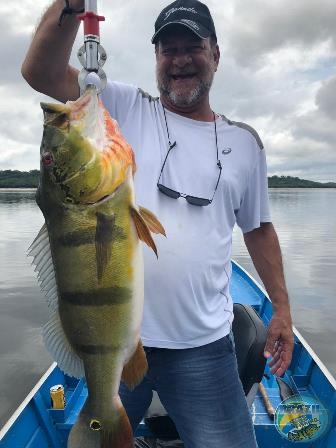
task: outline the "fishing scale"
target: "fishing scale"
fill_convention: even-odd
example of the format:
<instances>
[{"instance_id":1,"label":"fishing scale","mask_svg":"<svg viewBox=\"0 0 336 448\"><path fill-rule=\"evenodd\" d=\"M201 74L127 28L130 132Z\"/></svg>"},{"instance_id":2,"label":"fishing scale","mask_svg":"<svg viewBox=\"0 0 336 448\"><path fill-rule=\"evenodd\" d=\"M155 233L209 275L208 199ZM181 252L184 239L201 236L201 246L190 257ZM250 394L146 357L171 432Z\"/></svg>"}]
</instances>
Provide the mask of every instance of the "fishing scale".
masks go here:
<instances>
[{"instance_id":1,"label":"fishing scale","mask_svg":"<svg viewBox=\"0 0 336 448\"><path fill-rule=\"evenodd\" d=\"M97 87L97 92L100 93L106 86L107 82L107 78L102 66L105 64L107 57L105 50L100 44L100 39L99 22L104 21L105 17L97 14L97 0L85 0L85 6L84 13L77 15L78 20L83 21L84 27L84 43L78 51L77 56L83 68L78 75L78 81L81 93L83 93L88 83L86 81L89 74L94 73L99 77L100 83Z\"/></svg>"}]
</instances>

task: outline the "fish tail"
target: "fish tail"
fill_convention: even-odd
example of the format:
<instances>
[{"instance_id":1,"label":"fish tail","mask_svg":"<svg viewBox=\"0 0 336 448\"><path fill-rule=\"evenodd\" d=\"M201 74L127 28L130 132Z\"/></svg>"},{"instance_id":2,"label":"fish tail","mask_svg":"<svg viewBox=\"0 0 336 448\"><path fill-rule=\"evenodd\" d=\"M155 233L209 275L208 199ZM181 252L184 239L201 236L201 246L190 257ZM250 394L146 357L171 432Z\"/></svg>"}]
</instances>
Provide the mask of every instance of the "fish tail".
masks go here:
<instances>
[{"instance_id":1,"label":"fish tail","mask_svg":"<svg viewBox=\"0 0 336 448\"><path fill-rule=\"evenodd\" d=\"M114 415L114 419L104 422L101 432L100 448L134 448L133 436L133 432L127 415L124 408L121 404Z\"/></svg>"},{"instance_id":2,"label":"fish tail","mask_svg":"<svg viewBox=\"0 0 336 448\"><path fill-rule=\"evenodd\" d=\"M68 441L67 448L134 448L133 434L131 426L125 410L119 398L113 402L109 415L105 415L101 418L93 416L86 402L85 405L70 433Z\"/></svg>"}]
</instances>

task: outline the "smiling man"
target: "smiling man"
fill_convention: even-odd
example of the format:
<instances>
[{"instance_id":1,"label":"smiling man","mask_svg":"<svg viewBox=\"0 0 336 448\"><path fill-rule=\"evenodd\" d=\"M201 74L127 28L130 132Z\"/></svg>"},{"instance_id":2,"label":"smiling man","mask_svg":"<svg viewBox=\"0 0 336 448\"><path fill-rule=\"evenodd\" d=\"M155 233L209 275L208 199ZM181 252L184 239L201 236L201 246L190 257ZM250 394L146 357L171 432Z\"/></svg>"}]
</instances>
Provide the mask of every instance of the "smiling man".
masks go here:
<instances>
[{"instance_id":1,"label":"smiling man","mask_svg":"<svg viewBox=\"0 0 336 448\"><path fill-rule=\"evenodd\" d=\"M178 0L164 8L155 22L155 33L151 41L155 46L157 84L161 97L155 98L135 87L110 80L101 96L111 115L118 121L124 134L134 149L138 167L135 179L137 202L147 207L157 215L166 229L167 239L158 241L159 261L144 247L145 267L145 303L141 337L147 354L149 369L143 381L132 392L121 384L120 395L134 430L142 419L156 390L175 424L186 448L256 448L256 443L251 419L239 378L232 336L233 306L230 294L232 230L236 223L242 229L246 245L273 304L273 317L269 325L265 356L272 356L271 364L273 374L282 375L290 364L293 346L292 322L278 239L270 218L267 188L267 175L265 151L257 133L248 125L231 121L212 109L209 94L220 59L215 26L208 7L197 0ZM33 88L61 101L72 100L79 96L78 71L69 65L69 58L78 27L74 14L66 16L60 29L57 22L65 3L61 0L56 0L45 13L33 39L22 68L23 75ZM72 0L71 7L77 11L83 7L83 0Z\"/></svg>"},{"instance_id":2,"label":"smiling man","mask_svg":"<svg viewBox=\"0 0 336 448\"><path fill-rule=\"evenodd\" d=\"M188 116L192 118L203 120L212 120L213 117L209 102L209 94L213 79L218 66L220 55L219 50L214 33L212 38L203 39L179 24L171 24L170 26L162 30L160 34L154 36L157 66L156 69L157 83L163 105L173 112Z\"/></svg>"}]
</instances>

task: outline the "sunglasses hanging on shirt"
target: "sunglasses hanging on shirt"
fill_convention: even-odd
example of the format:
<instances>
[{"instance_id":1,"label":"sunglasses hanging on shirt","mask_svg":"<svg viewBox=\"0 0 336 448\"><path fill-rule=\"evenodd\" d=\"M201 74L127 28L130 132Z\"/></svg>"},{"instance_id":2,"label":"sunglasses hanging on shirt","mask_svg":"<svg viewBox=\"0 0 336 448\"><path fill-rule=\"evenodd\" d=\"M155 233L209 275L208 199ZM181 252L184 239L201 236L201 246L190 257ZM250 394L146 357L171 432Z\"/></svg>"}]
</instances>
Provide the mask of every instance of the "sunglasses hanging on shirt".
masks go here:
<instances>
[{"instance_id":1,"label":"sunglasses hanging on shirt","mask_svg":"<svg viewBox=\"0 0 336 448\"><path fill-rule=\"evenodd\" d=\"M217 131L216 122L216 118L215 113L213 113L215 134L215 138L217 155L217 165L219 169L219 172L213 195L210 199L202 198L179 192L165 186L160 182L165 165L168 157L171 151L176 145L176 141L171 144L166 115L165 108L162 104L164 114L169 146L166 156L163 163L157 183L157 186L160 192L171 198L176 199L181 197L185 199L189 204L199 206L206 206L212 203L218 186L222 171L222 167L218 155Z\"/></svg>"}]
</instances>

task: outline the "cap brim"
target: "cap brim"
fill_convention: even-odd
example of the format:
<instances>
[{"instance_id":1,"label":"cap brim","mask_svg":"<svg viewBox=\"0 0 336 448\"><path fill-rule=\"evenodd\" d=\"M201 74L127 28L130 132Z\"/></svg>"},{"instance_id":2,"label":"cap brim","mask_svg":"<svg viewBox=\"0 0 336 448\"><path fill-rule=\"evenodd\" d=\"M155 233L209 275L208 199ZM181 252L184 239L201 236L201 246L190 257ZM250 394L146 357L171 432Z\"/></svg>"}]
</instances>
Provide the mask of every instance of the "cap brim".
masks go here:
<instances>
[{"instance_id":1,"label":"cap brim","mask_svg":"<svg viewBox=\"0 0 336 448\"><path fill-rule=\"evenodd\" d=\"M163 30L169 26L174 25L182 25L186 27L199 37L203 39L210 37L211 33L208 29L190 20L186 21L182 19L183 20L175 20L171 22L169 22L163 25L153 36L151 40L151 41L154 45L157 41L159 36Z\"/></svg>"}]
</instances>

